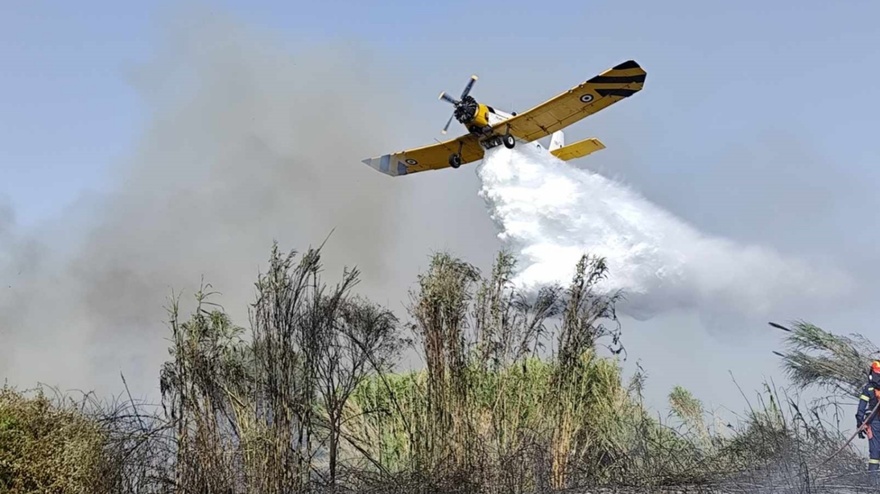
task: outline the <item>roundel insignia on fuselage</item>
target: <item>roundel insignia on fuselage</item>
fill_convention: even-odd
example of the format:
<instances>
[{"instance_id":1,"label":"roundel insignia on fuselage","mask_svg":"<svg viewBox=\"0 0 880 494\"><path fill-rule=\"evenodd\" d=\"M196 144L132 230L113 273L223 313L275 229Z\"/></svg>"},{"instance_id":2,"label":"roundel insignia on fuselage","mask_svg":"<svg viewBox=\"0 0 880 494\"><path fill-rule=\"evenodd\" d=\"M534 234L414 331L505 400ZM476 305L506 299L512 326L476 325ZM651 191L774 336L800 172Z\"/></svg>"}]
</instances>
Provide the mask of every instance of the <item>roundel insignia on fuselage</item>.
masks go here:
<instances>
[{"instance_id":1,"label":"roundel insignia on fuselage","mask_svg":"<svg viewBox=\"0 0 880 494\"><path fill-rule=\"evenodd\" d=\"M418 164L418 161L410 158L411 159L406 159L405 162L408 166L414 166Z\"/></svg>"},{"instance_id":2,"label":"roundel insignia on fuselage","mask_svg":"<svg viewBox=\"0 0 880 494\"><path fill-rule=\"evenodd\" d=\"M581 102L586 103L587 103L591 102L594 98L592 94L588 93L586 93L579 98Z\"/></svg>"}]
</instances>

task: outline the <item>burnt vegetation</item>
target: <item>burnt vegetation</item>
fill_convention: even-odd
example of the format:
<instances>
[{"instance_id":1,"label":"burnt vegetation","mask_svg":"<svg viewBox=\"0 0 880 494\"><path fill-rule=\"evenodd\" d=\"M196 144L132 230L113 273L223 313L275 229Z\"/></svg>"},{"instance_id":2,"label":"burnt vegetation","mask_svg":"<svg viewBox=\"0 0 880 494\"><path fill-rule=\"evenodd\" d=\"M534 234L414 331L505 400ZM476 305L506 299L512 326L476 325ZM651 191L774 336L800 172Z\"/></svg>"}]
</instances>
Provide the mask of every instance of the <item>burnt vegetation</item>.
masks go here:
<instances>
[{"instance_id":1,"label":"burnt vegetation","mask_svg":"<svg viewBox=\"0 0 880 494\"><path fill-rule=\"evenodd\" d=\"M796 387L821 386L830 398L807 405L769 385L751 398L744 394L747 410L732 424L714 417L687 389L674 388L669 395L670 416L662 419L643 405L644 371L624 381L619 360L624 354L615 306L625 294L596 291L608 270L603 258L582 257L568 286L548 286L536 294L521 293L511 282L515 267L512 256L500 252L488 276L466 261L438 253L418 279L403 318L355 294L360 272L350 268L335 285L323 281L320 249L284 254L274 245L266 272L258 275L247 328L235 324L213 300L207 285L195 295L195 309L185 318L175 297L168 308L170 333L169 356L159 372L161 402L156 404L137 403L129 396L109 402L87 395L79 399L5 387L0 394L0 492L167 493L443 492L530 493L585 488L635 492L835 492L864 485L864 457L851 447L840 451L866 366L875 355L863 350L872 347L861 336L840 337L802 321L787 329L787 349L779 354ZM399 370L403 358L421 360L416 370Z\"/></svg>"}]
</instances>

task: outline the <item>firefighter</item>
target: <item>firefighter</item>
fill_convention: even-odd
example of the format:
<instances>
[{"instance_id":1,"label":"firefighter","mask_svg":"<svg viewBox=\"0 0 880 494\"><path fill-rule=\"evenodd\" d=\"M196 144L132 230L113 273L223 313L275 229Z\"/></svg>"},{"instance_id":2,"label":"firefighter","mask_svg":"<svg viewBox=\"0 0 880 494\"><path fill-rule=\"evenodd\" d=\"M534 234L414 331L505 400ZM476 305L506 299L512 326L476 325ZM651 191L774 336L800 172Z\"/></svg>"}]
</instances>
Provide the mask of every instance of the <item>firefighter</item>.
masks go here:
<instances>
[{"instance_id":1,"label":"firefighter","mask_svg":"<svg viewBox=\"0 0 880 494\"><path fill-rule=\"evenodd\" d=\"M868 372L869 378L861 393L859 403L858 409L856 414L858 433L859 438L863 439L867 436L869 443L869 458L868 471L875 471L880 470L880 420L874 416L870 417L865 416L875 408L880 398L880 361L874 360ZM866 417L869 418L869 423L863 427Z\"/></svg>"}]
</instances>

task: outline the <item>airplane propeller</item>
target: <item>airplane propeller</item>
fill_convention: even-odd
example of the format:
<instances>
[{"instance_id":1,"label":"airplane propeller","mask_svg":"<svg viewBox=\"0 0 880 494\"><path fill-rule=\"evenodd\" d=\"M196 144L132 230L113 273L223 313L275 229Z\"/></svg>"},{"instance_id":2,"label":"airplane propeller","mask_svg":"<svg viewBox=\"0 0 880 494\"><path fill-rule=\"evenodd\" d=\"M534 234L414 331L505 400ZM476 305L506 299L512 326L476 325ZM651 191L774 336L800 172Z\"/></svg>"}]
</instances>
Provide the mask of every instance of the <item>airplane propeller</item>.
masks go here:
<instances>
[{"instance_id":1,"label":"airplane propeller","mask_svg":"<svg viewBox=\"0 0 880 494\"><path fill-rule=\"evenodd\" d=\"M454 112L453 115L450 116L449 119L444 127L442 131L442 134L446 134L451 123L454 117Z\"/></svg>"},{"instance_id":2,"label":"airplane propeller","mask_svg":"<svg viewBox=\"0 0 880 494\"><path fill-rule=\"evenodd\" d=\"M455 118L457 112L463 103L467 102L466 98L468 97L469 93L477 79L477 75L472 75L458 100L448 95L445 91L440 93L439 99L447 102L453 105L456 111L453 112L443 129L441 133L445 134L453 118Z\"/></svg>"}]
</instances>

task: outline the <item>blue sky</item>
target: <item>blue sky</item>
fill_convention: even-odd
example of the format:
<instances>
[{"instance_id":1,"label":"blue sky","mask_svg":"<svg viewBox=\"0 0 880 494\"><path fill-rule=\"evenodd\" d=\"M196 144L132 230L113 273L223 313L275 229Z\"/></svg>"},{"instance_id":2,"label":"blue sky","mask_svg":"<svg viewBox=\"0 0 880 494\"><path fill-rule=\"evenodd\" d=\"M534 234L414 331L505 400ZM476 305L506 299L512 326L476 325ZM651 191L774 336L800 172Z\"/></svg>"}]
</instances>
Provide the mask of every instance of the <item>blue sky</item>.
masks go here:
<instances>
[{"instance_id":1,"label":"blue sky","mask_svg":"<svg viewBox=\"0 0 880 494\"><path fill-rule=\"evenodd\" d=\"M878 3L866 1L614 2L360 2L216 2L187 9L163 3L17 1L0 2L0 170L0 207L12 206L22 235L47 221L66 222L65 213L88 191L117 191L124 198L133 182L115 190L121 176L143 178L155 154L176 142L161 134L190 128L167 120L169 115L187 122L215 108L221 116L225 100L200 100L177 113L158 107L154 91L176 89L143 83L143 66L154 80L166 76L149 62L169 48L168 31L197 31L214 16L225 16L260 32L266 42L298 53L332 46L357 55L365 86L344 86L372 110L353 116L361 127L382 129L374 141L351 145L351 172L331 176L388 195L412 244L382 246L400 267L397 278L411 281L430 249L451 248L481 262L493 257L495 233L476 192L480 184L472 171L427 174L392 183L361 168L360 159L438 139L451 109L436 99L440 91L459 92L472 72L481 76L473 93L481 101L519 112L629 58L637 60L648 72L645 89L635 97L573 126L570 139L599 136L609 148L577 164L618 178L705 233L776 248L785 253L838 264L863 276L871 294L880 295L871 280L880 278L877 184L879 180L875 147L880 101L875 79L880 68ZM667 387L678 382L720 401L726 393L714 386L732 367L750 373L745 387L778 368L769 351L774 339L711 334L690 314L671 314L646 322L628 322L630 352ZM780 319L805 317L845 332L859 331L878 340L871 303L836 312L780 314ZM252 244L241 246L243 269L227 276L239 282L264 255L263 239L277 234L286 217L275 211ZM219 132L196 149L220 163L229 135ZM178 275L181 259L171 259L163 270L146 259L140 277ZM159 190L137 189L130 198L159 211L164 204ZM288 80L272 78L272 67L263 59L248 68L271 89ZM147 224L145 239L122 227L138 242L178 230ZM150 248L122 244L108 250L108 255L130 248L148 257ZM379 300L394 302L406 296L397 284ZM191 174L225 171L200 162ZM168 157L192 158L188 149L170 149ZM127 219L103 219L105 230L125 223ZM286 111L285 92L268 94ZM341 207L328 220L341 221L348 211ZM211 259L202 251L192 250L191 259ZM272 110L271 101L253 104ZM223 44L209 35L204 42Z\"/></svg>"},{"instance_id":2,"label":"blue sky","mask_svg":"<svg viewBox=\"0 0 880 494\"><path fill-rule=\"evenodd\" d=\"M657 168L648 174L687 172L691 162L709 160L721 148L749 145L741 137L762 128L792 133L807 141L815 152L857 168L870 168L874 153L861 143L872 142L879 108L874 82L879 56L874 48L880 39L875 22L880 9L876 2L691 2L445 2L437 5L417 2L368 2L332 0L319 2L217 2L211 7L269 29L290 42L337 40L366 44L399 63L400 71L388 78L429 100L441 89L454 90L475 70L482 75L481 86L500 102L509 101L523 108L623 59L636 58L649 70L648 94L633 104L644 123L643 137L625 142L633 155L650 154ZM126 80L126 71L149 57L170 7L166 2L146 3L13 1L0 4L0 61L5 70L0 82L0 154L4 172L0 193L11 198L20 222L29 224L64 208L83 189L100 187L108 171L132 145L148 111ZM505 78L518 78L531 69L511 62L530 58L534 71L547 75L529 90L505 91ZM444 108L436 108L437 121L442 125Z\"/></svg>"}]
</instances>

